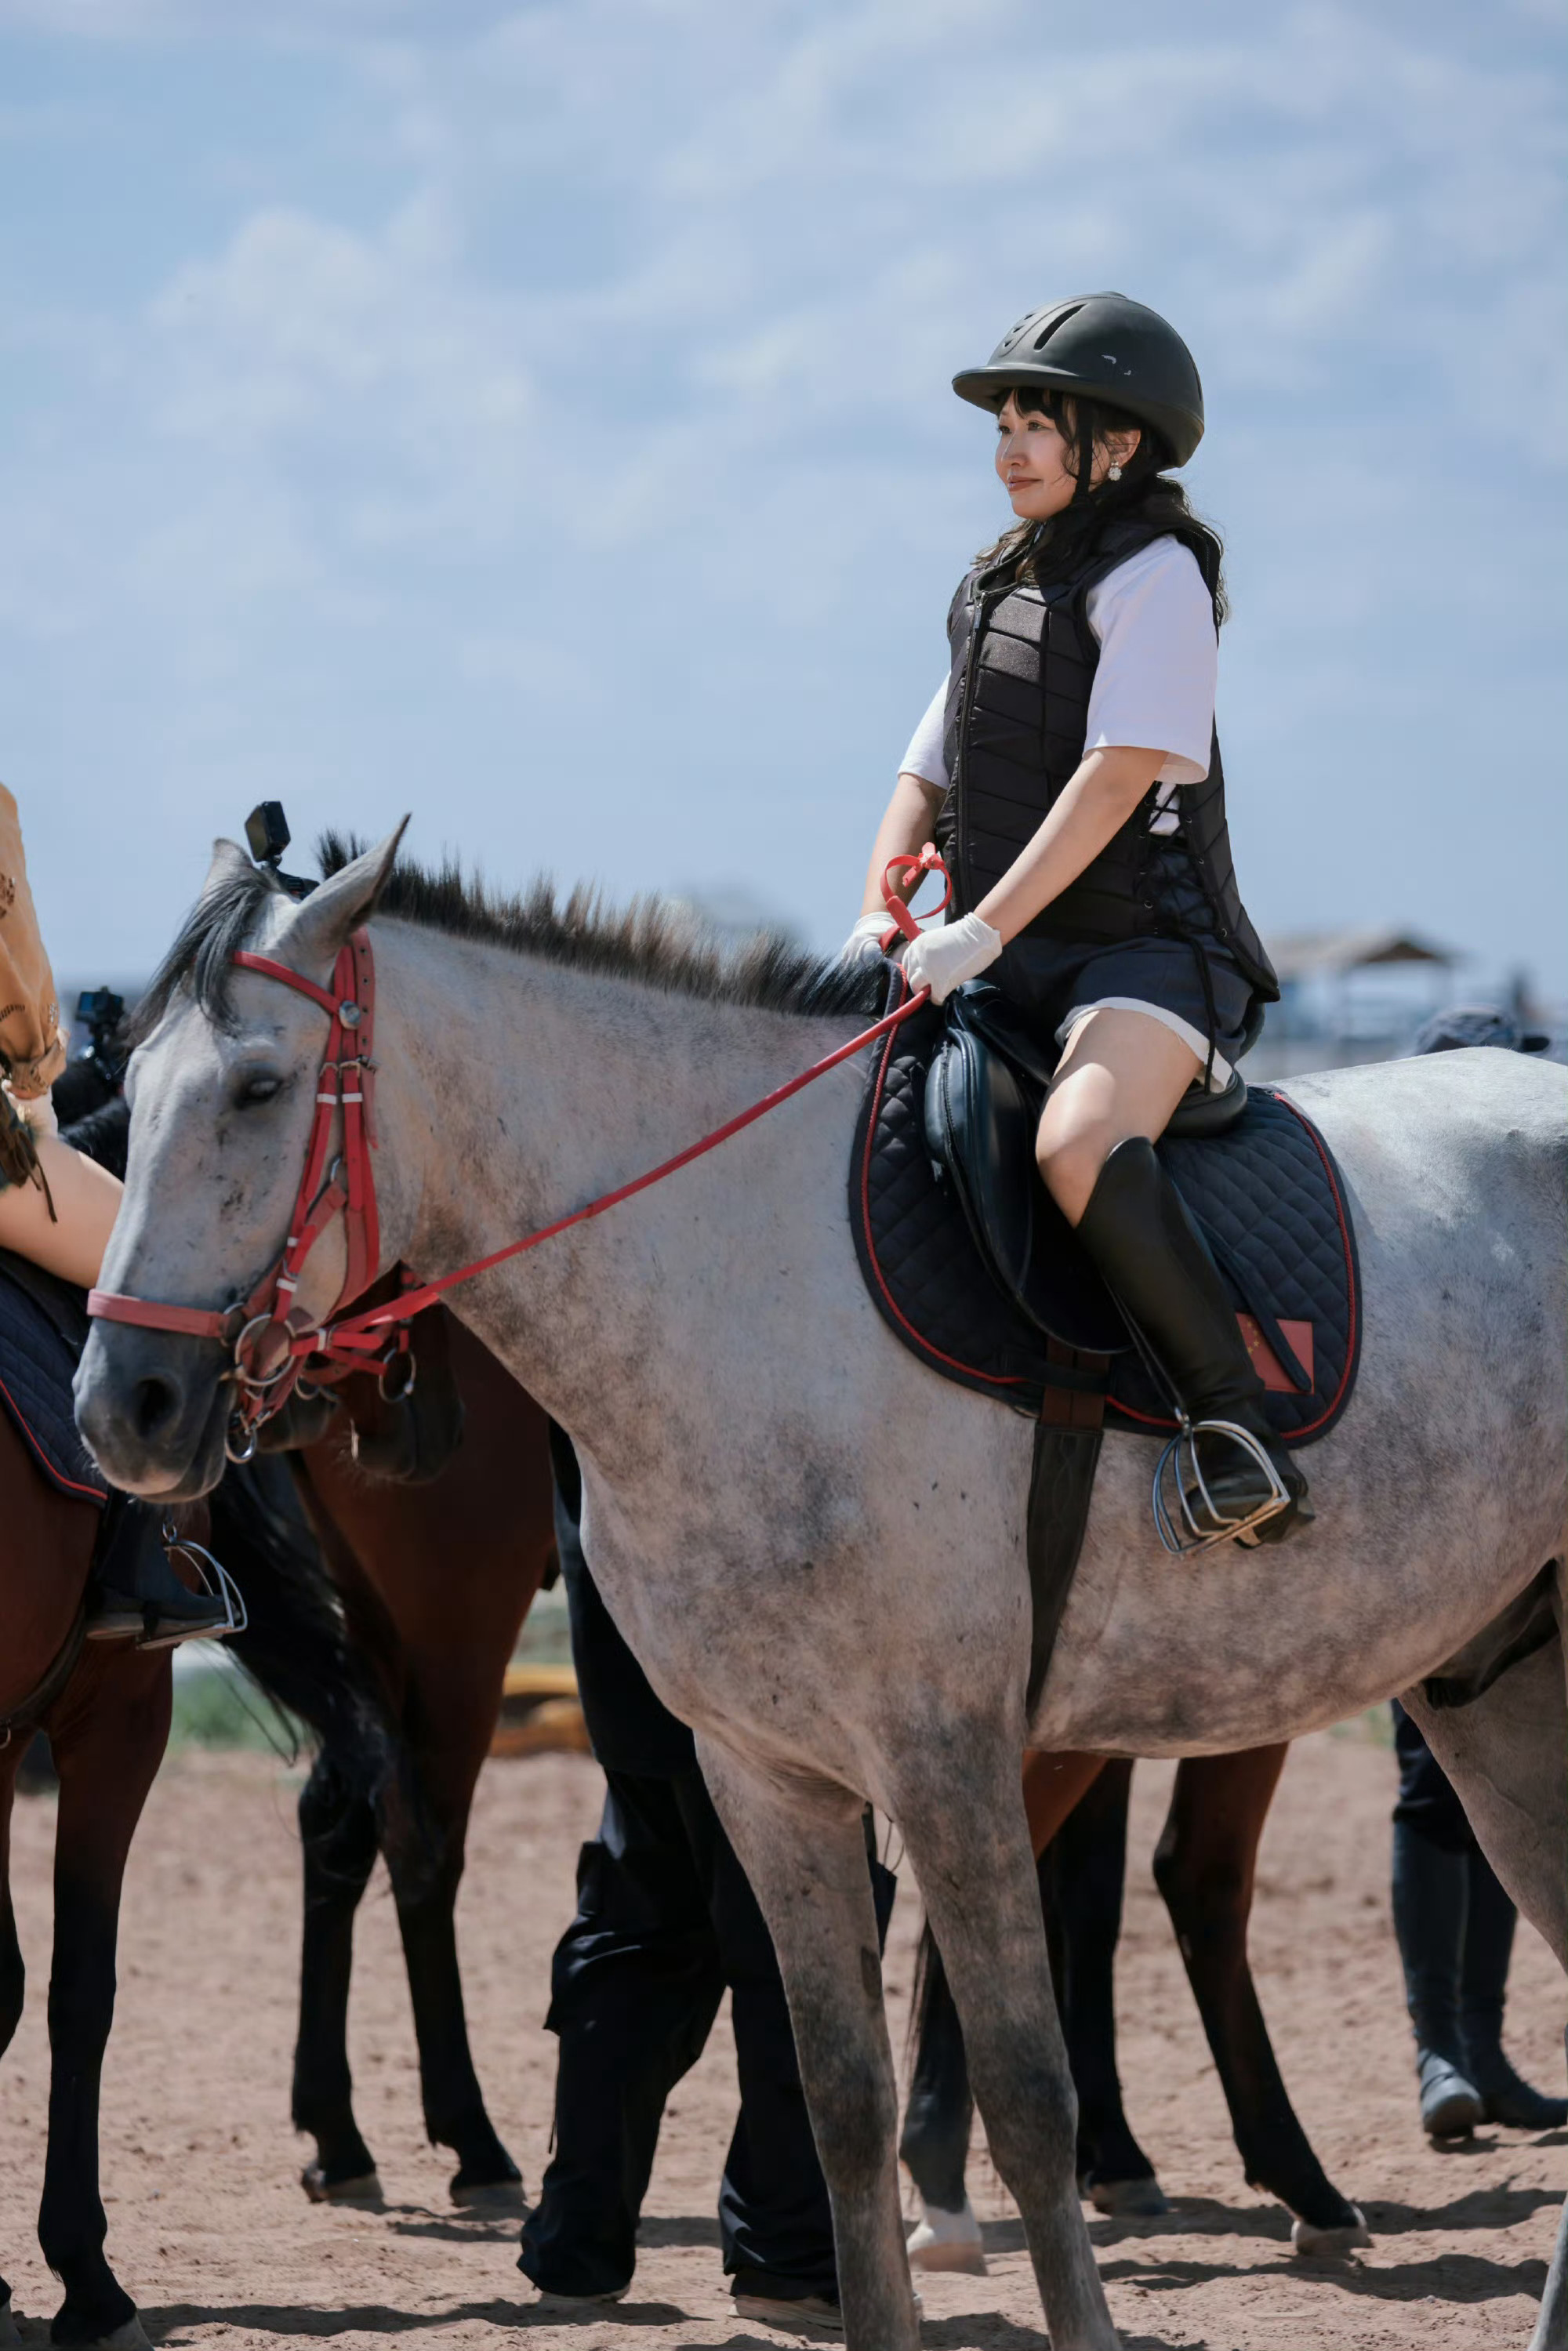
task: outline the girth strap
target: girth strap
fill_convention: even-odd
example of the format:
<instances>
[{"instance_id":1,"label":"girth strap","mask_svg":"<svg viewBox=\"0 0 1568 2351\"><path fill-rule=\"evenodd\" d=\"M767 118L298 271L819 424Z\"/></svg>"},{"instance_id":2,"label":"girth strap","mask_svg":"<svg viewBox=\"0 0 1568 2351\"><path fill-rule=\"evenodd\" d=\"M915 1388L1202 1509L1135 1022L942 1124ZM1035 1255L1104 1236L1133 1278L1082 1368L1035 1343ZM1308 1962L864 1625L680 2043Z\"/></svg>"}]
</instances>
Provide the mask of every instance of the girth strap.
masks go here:
<instances>
[{"instance_id":1,"label":"girth strap","mask_svg":"<svg viewBox=\"0 0 1568 2351\"><path fill-rule=\"evenodd\" d=\"M17 1731L31 1732L60 1695L80 1658L85 1643L89 1600L84 1593L61 1646L40 1682L0 1719L0 1751L8 1747Z\"/></svg>"},{"instance_id":2,"label":"girth strap","mask_svg":"<svg viewBox=\"0 0 1568 2351\"><path fill-rule=\"evenodd\" d=\"M1048 1341L1050 1374L1036 1426L1026 1526L1032 1613L1031 1650L1026 1710L1031 1718L1041 1694L1082 1544L1100 1451L1111 1358Z\"/></svg>"}]
</instances>

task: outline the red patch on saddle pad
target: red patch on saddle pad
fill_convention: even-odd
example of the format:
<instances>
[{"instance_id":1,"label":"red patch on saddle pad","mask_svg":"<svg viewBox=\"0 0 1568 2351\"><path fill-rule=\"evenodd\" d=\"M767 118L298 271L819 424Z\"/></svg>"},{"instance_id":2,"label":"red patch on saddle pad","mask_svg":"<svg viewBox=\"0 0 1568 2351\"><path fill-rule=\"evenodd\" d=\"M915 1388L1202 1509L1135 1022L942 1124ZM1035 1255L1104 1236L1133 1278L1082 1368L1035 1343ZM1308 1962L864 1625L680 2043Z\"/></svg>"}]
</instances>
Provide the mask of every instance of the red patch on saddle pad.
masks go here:
<instances>
[{"instance_id":1,"label":"red patch on saddle pad","mask_svg":"<svg viewBox=\"0 0 1568 2351\"><path fill-rule=\"evenodd\" d=\"M1281 1393L1297 1394L1296 1384L1281 1364L1251 1314L1240 1311L1237 1319L1250 1356L1266 1390ZM1310 1321L1281 1318L1278 1328L1315 1388L1313 1353L1313 1324Z\"/></svg>"}]
</instances>

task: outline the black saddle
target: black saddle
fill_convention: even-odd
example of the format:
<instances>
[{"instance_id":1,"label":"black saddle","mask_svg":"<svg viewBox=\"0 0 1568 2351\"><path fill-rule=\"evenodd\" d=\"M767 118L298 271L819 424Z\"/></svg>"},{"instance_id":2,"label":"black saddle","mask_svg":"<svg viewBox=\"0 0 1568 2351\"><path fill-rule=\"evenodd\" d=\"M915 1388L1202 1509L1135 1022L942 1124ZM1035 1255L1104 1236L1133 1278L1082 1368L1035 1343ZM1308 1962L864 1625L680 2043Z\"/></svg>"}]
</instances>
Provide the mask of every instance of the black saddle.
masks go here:
<instances>
[{"instance_id":1,"label":"black saddle","mask_svg":"<svg viewBox=\"0 0 1568 2351\"><path fill-rule=\"evenodd\" d=\"M1039 1177L1033 1139L1055 1059L997 987L982 980L957 992L942 1013L928 1008L889 1033L871 1075L856 1140L851 1193L856 1247L871 1294L892 1328L934 1370L1036 1416L1077 1358L1099 1359L1113 1423L1166 1432L1176 1426L1170 1400L1144 1363L1107 1289ZM1270 1418L1293 1445L1322 1436L1345 1407L1355 1371L1360 1323L1354 1240L1333 1164L1318 1131L1283 1097L1248 1090L1238 1071L1221 1094L1195 1092L1179 1108L1158 1148L1219 1264L1267 1388Z\"/></svg>"},{"instance_id":2,"label":"black saddle","mask_svg":"<svg viewBox=\"0 0 1568 2351\"><path fill-rule=\"evenodd\" d=\"M82 1444L75 1425L72 1382L89 1329L85 1293L13 1253L0 1250L0 1405L19 1430L42 1473L63 1494L103 1507L109 1499L109 1485Z\"/></svg>"}]
</instances>

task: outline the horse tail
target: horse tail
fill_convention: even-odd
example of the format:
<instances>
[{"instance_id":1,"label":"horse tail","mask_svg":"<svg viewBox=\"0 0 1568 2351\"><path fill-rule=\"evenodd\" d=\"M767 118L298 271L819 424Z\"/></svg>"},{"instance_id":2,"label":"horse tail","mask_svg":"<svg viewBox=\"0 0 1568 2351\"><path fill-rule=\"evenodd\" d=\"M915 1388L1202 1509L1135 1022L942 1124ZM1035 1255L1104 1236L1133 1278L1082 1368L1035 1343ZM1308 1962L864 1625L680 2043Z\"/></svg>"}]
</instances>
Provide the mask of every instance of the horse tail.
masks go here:
<instances>
[{"instance_id":1,"label":"horse tail","mask_svg":"<svg viewBox=\"0 0 1568 2351\"><path fill-rule=\"evenodd\" d=\"M245 1599L249 1624L225 1645L259 1689L287 1718L304 1725L319 1743L338 1802L370 1805L381 1850L397 1873L400 1888L414 1898L428 1888L440 1861L441 1841L423 1795L414 1760L371 1656L350 1632L339 1594L298 1502L283 1458L260 1455L247 1464L231 1466L209 1500L213 1550L235 1576Z\"/></svg>"}]
</instances>

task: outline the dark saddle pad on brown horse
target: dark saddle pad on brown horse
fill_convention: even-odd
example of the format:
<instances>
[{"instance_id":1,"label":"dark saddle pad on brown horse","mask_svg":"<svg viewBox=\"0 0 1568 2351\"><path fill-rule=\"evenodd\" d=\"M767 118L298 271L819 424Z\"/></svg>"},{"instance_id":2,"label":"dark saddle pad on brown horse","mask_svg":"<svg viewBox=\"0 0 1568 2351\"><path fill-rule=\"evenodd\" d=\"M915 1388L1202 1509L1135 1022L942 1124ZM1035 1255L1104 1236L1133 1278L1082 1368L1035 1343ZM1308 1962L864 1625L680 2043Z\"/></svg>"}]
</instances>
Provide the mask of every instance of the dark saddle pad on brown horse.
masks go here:
<instances>
[{"instance_id":1,"label":"dark saddle pad on brown horse","mask_svg":"<svg viewBox=\"0 0 1568 2351\"><path fill-rule=\"evenodd\" d=\"M1051 1385L1073 1384L1073 1358L1105 1358L1110 1425L1167 1433L1176 1426L1170 1399L1133 1343L1113 1301L1039 1178L1032 1144L1051 1063L1000 992L982 981L959 991L945 1009L920 1012L887 1035L872 1071L855 1140L850 1196L855 1243L868 1289L887 1323L920 1359L946 1376L1037 1416ZM1343 1411L1356 1372L1360 1323L1356 1257L1340 1180L1322 1136L1283 1096L1245 1088L1239 1076L1226 1094L1184 1103L1158 1150L1218 1260L1268 1391L1268 1411L1290 1444L1322 1437Z\"/></svg>"},{"instance_id":2,"label":"dark saddle pad on brown horse","mask_svg":"<svg viewBox=\"0 0 1568 2351\"><path fill-rule=\"evenodd\" d=\"M84 1293L11 1252L0 1250L0 1406L17 1427L42 1474L63 1494L103 1507L109 1497L109 1486L82 1443L75 1426L72 1382L89 1328Z\"/></svg>"}]
</instances>

